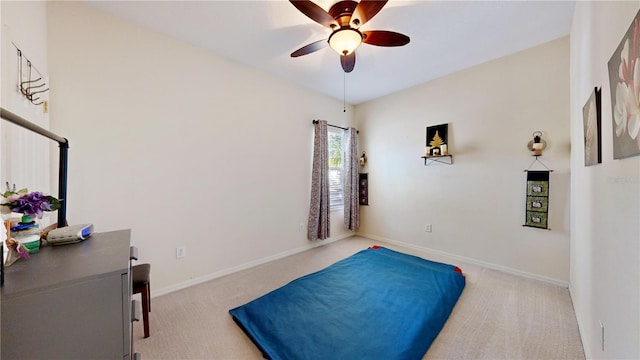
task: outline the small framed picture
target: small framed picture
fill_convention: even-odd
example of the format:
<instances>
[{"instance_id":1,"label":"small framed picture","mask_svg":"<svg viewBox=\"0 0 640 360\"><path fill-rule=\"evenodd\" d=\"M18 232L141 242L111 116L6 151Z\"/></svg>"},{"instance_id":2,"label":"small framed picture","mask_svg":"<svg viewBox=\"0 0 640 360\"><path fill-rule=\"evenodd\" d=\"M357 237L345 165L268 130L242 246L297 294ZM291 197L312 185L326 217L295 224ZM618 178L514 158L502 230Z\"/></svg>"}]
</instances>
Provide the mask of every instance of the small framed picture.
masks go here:
<instances>
[{"instance_id":1,"label":"small framed picture","mask_svg":"<svg viewBox=\"0 0 640 360\"><path fill-rule=\"evenodd\" d=\"M440 124L442 125L430 126L426 128L426 147L430 147L431 151L430 155L437 156L441 155L445 155L442 150L446 150L448 143L448 124Z\"/></svg>"}]
</instances>

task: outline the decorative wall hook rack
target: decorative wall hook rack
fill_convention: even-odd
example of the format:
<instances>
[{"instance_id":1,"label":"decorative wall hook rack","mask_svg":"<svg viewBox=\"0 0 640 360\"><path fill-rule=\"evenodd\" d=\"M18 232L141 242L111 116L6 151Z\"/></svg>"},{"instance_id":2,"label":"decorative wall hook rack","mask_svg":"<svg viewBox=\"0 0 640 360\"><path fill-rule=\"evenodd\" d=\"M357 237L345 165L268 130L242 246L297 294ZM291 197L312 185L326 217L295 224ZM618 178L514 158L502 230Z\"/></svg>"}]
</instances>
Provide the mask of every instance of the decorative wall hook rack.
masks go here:
<instances>
[{"instance_id":1,"label":"decorative wall hook rack","mask_svg":"<svg viewBox=\"0 0 640 360\"><path fill-rule=\"evenodd\" d=\"M32 63L15 44L13 44L17 51L18 63L18 88L22 95L34 105L42 105L45 101L39 94L47 92L49 88L38 70L32 64ZM26 70L24 65L26 62Z\"/></svg>"}]
</instances>

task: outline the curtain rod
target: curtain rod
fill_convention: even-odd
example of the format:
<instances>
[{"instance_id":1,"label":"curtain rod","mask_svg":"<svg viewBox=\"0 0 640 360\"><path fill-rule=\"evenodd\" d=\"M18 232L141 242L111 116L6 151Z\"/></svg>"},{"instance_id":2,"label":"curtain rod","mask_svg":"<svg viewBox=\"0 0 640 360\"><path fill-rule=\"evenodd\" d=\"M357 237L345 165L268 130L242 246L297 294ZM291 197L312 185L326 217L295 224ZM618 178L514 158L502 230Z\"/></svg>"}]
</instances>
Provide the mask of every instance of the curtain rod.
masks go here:
<instances>
[{"instance_id":1,"label":"curtain rod","mask_svg":"<svg viewBox=\"0 0 640 360\"><path fill-rule=\"evenodd\" d=\"M0 108L0 118L1 118L38 134L46 137L59 143L59 170L58 193L58 198L61 203L61 207L58 210L58 227L63 227L67 225L66 217L67 201L67 175L68 153L69 144L67 139L58 135L31 122L1 107Z\"/></svg>"},{"instance_id":2,"label":"curtain rod","mask_svg":"<svg viewBox=\"0 0 640 360\"><path fill-rule=\"evenodd\" d=\"M326 125L331 127L338 128L345 130L348 130L348 128L345 128L340 126L329 124ZM318 120L313 120L312 122L313 124L317 124L318 122ZM357 130L356 131L359 135L359 130Z\"/></svg>"}]
</instances>

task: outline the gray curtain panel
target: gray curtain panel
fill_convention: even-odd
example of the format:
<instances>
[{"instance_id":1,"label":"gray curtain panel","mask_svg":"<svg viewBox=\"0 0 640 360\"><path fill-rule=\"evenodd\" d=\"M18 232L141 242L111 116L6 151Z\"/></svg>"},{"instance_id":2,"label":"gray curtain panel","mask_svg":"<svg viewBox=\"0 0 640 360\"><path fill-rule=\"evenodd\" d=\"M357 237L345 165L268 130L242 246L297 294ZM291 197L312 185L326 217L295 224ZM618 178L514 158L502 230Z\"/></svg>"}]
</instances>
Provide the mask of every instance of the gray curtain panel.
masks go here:
<instances>
[{"instance_id":1,"label":"gray curtain panel","mask_svg":"<svg viewBox=\"0 0 640 360\"><path fill-rule=\"evenodd\" d=\"M359 227L359 192L358 187L359 183L358 176L358 157L357 132L355 128L350 128L346 131L343 161L344 171L344 177L343 181L344 187L344 222L346 230L356 231Z\"/></svg>"},{"instance_id":2,"label":"gray curtain panel","mask_svg":"<svg viewBox=\"0 0 640 360\"><path fill-rule=\"evenodd\" d=\"M308 240L324 240L330 236L330 231L329 208L330 210L329 195L328 166L328 145L327 122L319 119L314 125L315 134L312 176L311 197L308 224Z\"/></svg>"}]
</instances>

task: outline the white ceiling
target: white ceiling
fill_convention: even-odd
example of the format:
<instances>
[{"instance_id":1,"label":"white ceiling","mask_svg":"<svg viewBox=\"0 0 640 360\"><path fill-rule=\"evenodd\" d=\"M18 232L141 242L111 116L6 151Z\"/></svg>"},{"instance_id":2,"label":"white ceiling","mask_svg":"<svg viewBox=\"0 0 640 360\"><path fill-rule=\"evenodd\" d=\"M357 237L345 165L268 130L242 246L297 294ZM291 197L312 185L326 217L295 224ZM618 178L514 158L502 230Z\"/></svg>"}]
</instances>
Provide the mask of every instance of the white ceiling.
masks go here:
<instances>
[{"instance_id":1,"label":"white ceiling","mask_svg":"<svg viewBox=\"0 0 640 360\"><path fill-rule=\"evenodd\" d=\"M345 75L341 68L338 54L328 47L314 53L291 59L290 53L311 42L328 38L330 30L312 21L286 0L264 0L260 1L87 1L88 5L126 20L192 44L229 59L261 70L342 101L346 89L346 102L355 105L494 59L544 43L569 34L575 1L460 1L392 0L360 30L391 30L407 35L412 39L408 45L401 47L380 47L363 44L357 49L355 70ZM316 4L327 10L335 0L316 0Z\"/></svg>"}]
</instances>

